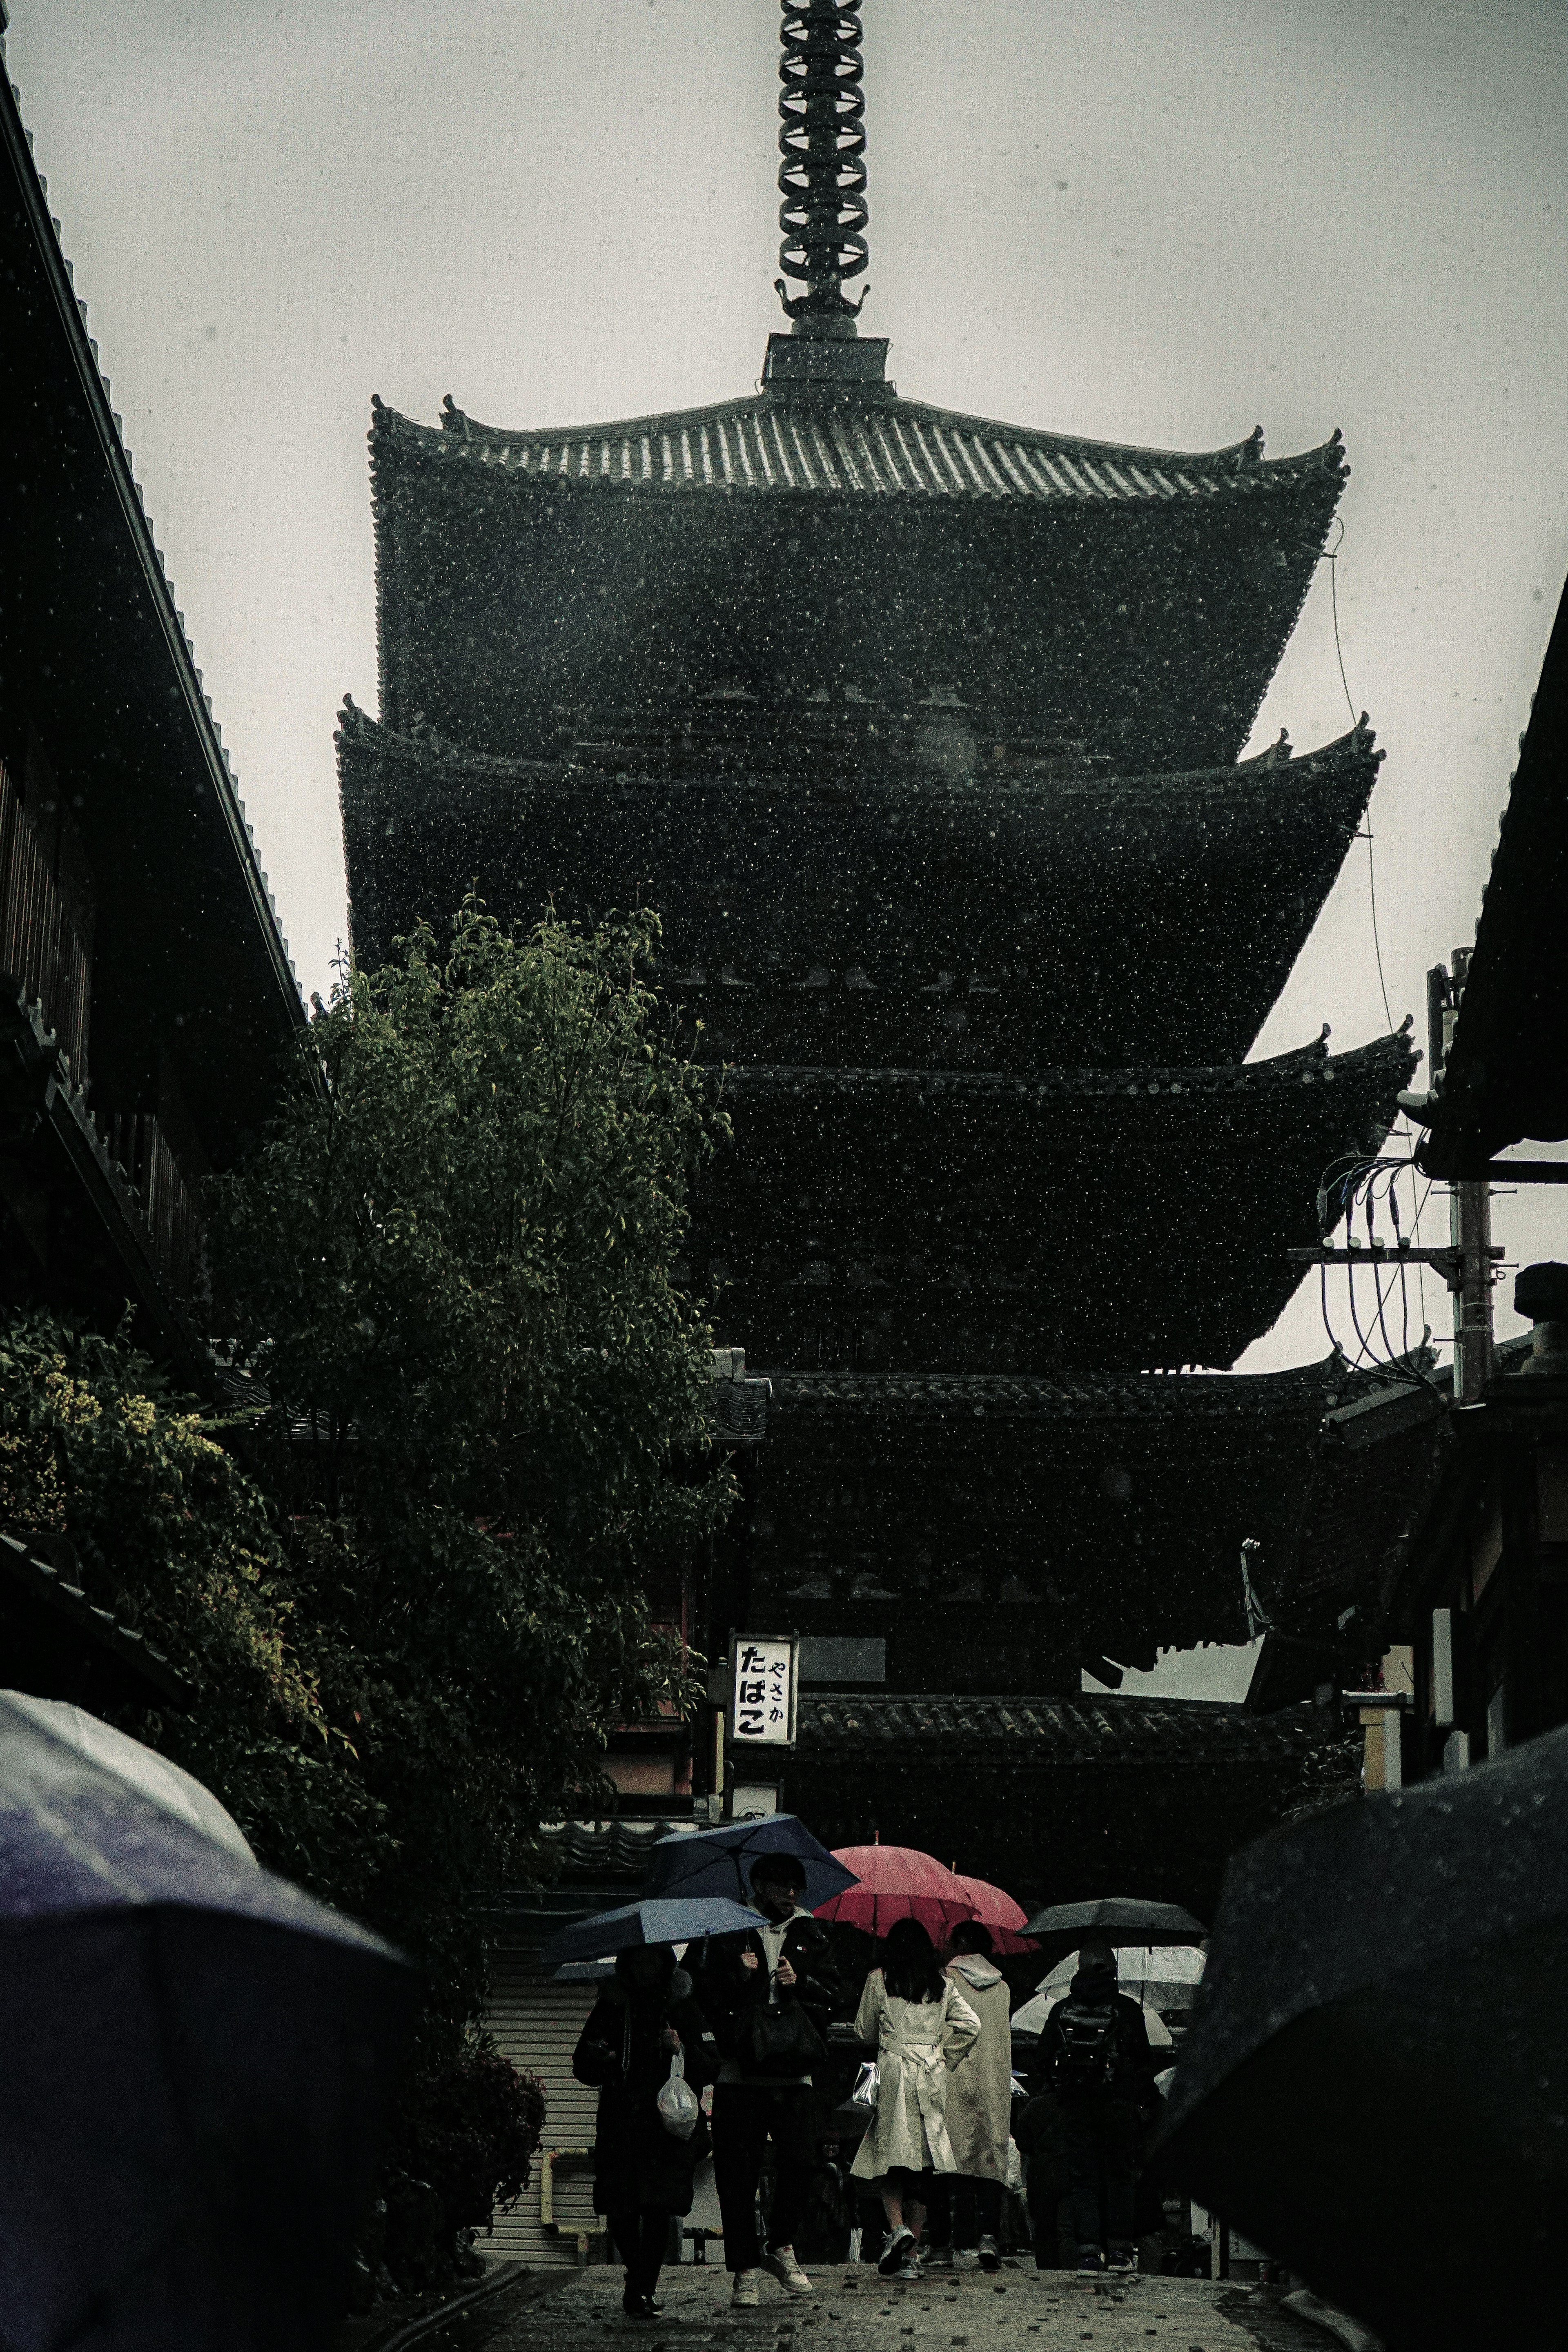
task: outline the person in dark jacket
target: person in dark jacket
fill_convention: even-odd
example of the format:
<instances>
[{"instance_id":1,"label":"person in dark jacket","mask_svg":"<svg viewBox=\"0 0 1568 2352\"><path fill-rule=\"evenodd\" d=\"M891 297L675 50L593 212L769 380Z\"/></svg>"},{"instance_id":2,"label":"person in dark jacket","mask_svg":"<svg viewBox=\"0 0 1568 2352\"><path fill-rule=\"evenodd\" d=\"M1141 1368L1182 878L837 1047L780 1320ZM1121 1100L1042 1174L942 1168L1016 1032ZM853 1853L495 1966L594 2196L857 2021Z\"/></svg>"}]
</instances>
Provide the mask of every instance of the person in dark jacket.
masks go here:
<instances>
[{"instance_id":1,"label":"person in dark jacket","mask_svg":"<svg viewBox=\"0 0 1568 2352\"><path fill-rule=\"evenodd\" d=\"M1134 2270L1134 2201L1146 2121L1159 2097L1153 2087L1154 2064L1141 2003L1117 1992L1115 1952L1107 1945L1085 1945L1067 1998L1050 2014L1041 2036L1031 2087L1056 2092L1059 2102L1067 2181L1080 2272Z\"/></svg>"},{"instance_id":2,"label":"person in dark jacket","mask_svg":"<svg viewBox=\"0 0 1568 2352\"><path fill-rule=\"evenodd\" d=\"M767 1927L712 1940L698 1977L699 2000L717 2038L721 2063L713 2101L713 2154L727 2265L732 2275L731 2308L756 2308L763 2267L794 2296L812 2291L795 2252L795 2235L805 2216L816 2166L812 2070L825 2053L822 2033L838 1997L839 1980L827 1931L798 1903L806 1881L803 1864L794 1855L767 1854L752 1870L752 1905L767 1918ZM766 2252L759 2245L755 2220L756 2193L764 2151L772 2139L775 2180Z\"/></svg>"},{"instance_id":3,"label":"person in dark jacket","mask_svg":"<svg viewBox=\"0 0 1568 2352\"><path fill-rule=\"evenodd\" d=\"M595 2210L605 2214L626 2266L623 2308L634 2319L651 2319L660 2307L652 2301L668 2242L670 2218L691 2210L694 2168L710 2144L703 2123L684 2141L666 2129L656 2105L676 2053L681 2054L688 2084L698 2097L717 2071L716 2043L693 1994L692 1980L668 1944L624 1951L616 1959L615 1979L605 1986L584 2025L572 2063L575 2079L599 2088L595 2141Z\"/></svg>"}]
</instances>

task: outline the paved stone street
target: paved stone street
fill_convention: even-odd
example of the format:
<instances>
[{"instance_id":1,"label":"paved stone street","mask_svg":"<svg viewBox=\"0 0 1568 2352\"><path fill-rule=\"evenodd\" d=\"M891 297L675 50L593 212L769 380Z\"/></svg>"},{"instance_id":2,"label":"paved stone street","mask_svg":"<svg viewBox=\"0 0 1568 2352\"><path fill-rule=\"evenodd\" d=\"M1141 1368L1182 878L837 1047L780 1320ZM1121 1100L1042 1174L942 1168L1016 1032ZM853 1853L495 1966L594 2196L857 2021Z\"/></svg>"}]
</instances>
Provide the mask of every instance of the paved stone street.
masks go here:
<instances>
[{"instance_id":1,"label":"paved stone street","mask_svg":"<svg viewBox=\"0 0 1568 2352\"><path fill-rule=\"evenodd\" d=\"M730 2314L728 2275L717 2268L685 2266L666 2271L659 2285L662 2316L652 2326L633 2326L620 2313L621 2272L596 2267L501 2317L483 2334L484 2352L594 2352L597 2346L638 2339L655 2352L700 2352L700 2347L757 2347L773 2352L1058 2352L1091 2344L1100 2352L1332 2352L1328 2337L1243 2287L1153 2277L1098 2284L1021 2266L994 2279L977 2273L933 2278L915 2287L882 2282L869 2266L818 2270L812 2297L792 2300L766 2280L756 2314Z\"/></svg>"}]
</instances>

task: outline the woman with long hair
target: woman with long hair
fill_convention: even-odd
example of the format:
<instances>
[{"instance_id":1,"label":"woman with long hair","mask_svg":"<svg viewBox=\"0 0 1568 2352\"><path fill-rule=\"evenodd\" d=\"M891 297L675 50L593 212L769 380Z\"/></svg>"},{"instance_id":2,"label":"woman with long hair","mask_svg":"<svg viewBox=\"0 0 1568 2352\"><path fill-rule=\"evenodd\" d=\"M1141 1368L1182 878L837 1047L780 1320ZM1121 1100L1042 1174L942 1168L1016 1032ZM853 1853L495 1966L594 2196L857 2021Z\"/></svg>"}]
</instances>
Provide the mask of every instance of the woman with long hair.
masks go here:
<instances>
[{"instance_id":1,"label":"woman with long hair","mask_svg":"<svg viewBox=\"0 0 1568 2352\"><path fill-rule=\"evenodd\" d=\"M867 1979L856 2023L860 2040L878 2045L879 2082L875 2112L852 2167L852 2177L879 2185L890 2234L879 2265L881 2273L918 2281L920 2238L925 2217L926 2194L935 2175L958 2169L945 2124L946 2078L981 2035L981 2021L952 1978L944 1974L927 1930L915 1918L894 1922L884 1942L882 1965Z\"/></svg>"}]
</instances>

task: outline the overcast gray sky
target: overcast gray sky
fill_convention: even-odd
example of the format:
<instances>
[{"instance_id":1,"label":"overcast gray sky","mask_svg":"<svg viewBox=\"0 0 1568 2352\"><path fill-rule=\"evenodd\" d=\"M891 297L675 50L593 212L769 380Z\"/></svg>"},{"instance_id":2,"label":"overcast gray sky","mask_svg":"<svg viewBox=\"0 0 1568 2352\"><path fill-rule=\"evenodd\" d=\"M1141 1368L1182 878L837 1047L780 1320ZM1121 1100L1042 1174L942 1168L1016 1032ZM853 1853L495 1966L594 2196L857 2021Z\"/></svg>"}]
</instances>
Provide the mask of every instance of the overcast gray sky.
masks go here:
<instances>
[{"instance_id":1,"label":"overcast gray sky","mask_svg":"<svg viewBox=\"0 0 1568 2352\"><path fill-rule=\"evenodd\" d=\"M904 392L1006 420L1172 448L1214 447L1263 425L1274 455L1345 433L1352 466L1337 581L1343 666L1390 752L1373 806L1384 968L1394 1019L1424 1012L1424 968L1470 935L1515 750L1568 560L1568 7L1560 0L864 0L872 215L868 330L893 338L891 372ZM753 383L775 310L776 0L14 0L7 56L156 524L307 988L324 985L345 917L331 731L342 690L376 708L371 525L364 442L370 393L430 420L445 394L497 424L589 421L739 394ZM1331 1021L1337 1048L1385 1028L1369 917L1367 852L1358 845L1258 1048L1294 1046ZM1302 749L1347 726L1324 566L1257 728L1259 746L1286 726ZM1542 1192L1497 1204L1510 1254L1568 1255L1568 1202ZM1300 1298L1248 1363L1290 1362L1323 1351L1315 1295Z\"/></svg>"}]
</instances>

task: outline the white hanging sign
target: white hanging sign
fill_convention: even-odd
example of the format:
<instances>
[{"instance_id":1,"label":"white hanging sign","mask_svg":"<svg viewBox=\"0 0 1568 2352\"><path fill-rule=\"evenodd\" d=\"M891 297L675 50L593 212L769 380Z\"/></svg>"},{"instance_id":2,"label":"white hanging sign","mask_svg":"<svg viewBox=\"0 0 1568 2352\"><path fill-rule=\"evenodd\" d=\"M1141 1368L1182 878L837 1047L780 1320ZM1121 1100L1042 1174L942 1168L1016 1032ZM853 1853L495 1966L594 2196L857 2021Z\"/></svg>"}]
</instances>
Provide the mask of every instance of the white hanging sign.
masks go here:
<instances>
[{"instance_id":1,"label":"white hanging sign","mask_svg":"<svg viewBox=\"0 0 1568 2352\"><path fill-rule=\"evenodd\" d=\"M734 1636L731 1656L731 1742L738 1748L762 1745L790 1746L795 1735L797 1644L795 1637Z\"/></svg>"}]
</instances>

